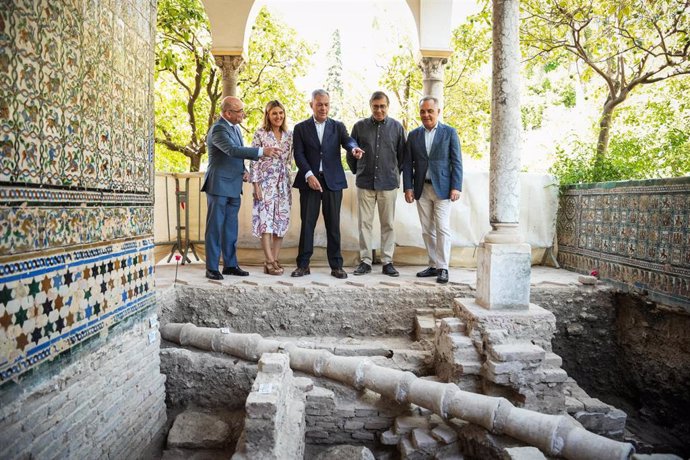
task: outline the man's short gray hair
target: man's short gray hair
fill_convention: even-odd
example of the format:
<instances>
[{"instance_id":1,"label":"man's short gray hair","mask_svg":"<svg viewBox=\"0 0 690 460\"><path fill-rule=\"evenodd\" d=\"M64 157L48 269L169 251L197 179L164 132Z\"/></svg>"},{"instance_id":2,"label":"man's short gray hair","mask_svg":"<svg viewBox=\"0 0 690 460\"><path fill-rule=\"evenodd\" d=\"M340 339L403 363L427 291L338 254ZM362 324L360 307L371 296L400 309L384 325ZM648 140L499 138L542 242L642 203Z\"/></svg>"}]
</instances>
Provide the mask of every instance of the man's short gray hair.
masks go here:
<instances>
[{"instance_id":1,"label":"man's short gray hair","mask_svg":"<svg viewBox=\"0 0 690 460\"><path fill-rule=\"evenodd\" d=\"M419 104L420 108L422 106L424 102L429 101L433 101L436 107L439 107L439 101L436 97L432 96L425 96L420 99Z\"/></svg>"},{"instance_id":2,"label":"man's short gray hair","mask_svg":"<svg viewBox=\"0 0 690 460\"><path fill-rule=\"evenodd\" d=\"M311 100L314 101L317 96L326 96L330 98L330 96L328 92L324 89L317 89L313 91L311 96Z\"/></svg>"}]
</instances>

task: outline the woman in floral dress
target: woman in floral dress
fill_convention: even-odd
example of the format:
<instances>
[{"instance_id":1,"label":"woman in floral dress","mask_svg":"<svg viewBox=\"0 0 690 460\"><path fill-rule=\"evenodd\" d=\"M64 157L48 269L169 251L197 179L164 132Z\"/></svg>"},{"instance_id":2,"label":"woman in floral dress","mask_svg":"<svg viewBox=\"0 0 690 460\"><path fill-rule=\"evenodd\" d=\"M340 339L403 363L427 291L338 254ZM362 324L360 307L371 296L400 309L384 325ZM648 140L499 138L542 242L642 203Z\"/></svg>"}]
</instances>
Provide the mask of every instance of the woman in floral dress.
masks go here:
<instances>
[{"instance_id":1,"label":"woman in floral dress","mask_svg":"<svg viewBox=\"0 0 690 460\"><path fill-rule=\"evenodd\" d=\"M270 158L262 157L257 161L250 162L250 181L253 186L253 193L254 199L252 224L253 234L261 239L261 244L265 255L264 272L273 275L282 275L284 271L278 259L284 236L288 230L291 202L291 191L290 174L293 152L293 134L287 127L285 109L279 101L273 100L267 104L264 115L263 127L256 132L251 147L278 147L281 152L279 156Z\"/></svg>"}]
</instances>

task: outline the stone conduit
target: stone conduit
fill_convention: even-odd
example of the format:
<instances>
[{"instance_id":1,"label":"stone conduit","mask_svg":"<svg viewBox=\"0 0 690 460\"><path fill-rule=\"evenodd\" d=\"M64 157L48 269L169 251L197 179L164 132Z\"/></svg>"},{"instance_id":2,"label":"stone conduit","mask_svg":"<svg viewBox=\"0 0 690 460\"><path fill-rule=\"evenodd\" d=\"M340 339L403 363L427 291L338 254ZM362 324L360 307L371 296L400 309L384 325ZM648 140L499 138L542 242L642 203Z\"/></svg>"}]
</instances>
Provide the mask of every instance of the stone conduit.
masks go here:
<instances>
[{"instance_id":1,"label":"stone conduit","mask_svg":"<svg viewBox=\"0 0 690 460\"><path fill-rule=\"evenodd\" d=\"M455 417L481 426L495 433L507 435L538 448L547 454L574 460L588 460L629 459L634 452L632 444L615 441L589 432L565 416L544 414L515 407L506 399L463 391L453 384L435 382L417 378L414 374L374 365L366 359L358 357L341 357L324 350L303 349L297 346L263 338L257 334L224 333L219 329L197 327L189 323L170 323L160 328L163 339L183 345L229 354L247 360L258 361L263 353L287 353L290 358L290 365L293 369L319 376L323 376L351 385L357 389L366 388L402 403L412 403L430 410L445 418Z\"/></svg>"}]
</instances>

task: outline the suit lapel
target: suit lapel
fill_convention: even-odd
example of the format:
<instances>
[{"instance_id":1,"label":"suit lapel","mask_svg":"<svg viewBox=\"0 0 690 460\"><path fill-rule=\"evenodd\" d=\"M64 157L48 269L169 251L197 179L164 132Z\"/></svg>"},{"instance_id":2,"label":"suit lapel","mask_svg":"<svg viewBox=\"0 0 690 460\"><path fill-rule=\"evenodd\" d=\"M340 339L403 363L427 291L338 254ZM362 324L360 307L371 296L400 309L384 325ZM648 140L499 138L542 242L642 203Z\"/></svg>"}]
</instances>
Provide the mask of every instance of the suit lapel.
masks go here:
<instances>
[{"instance_id":1,"label":"suit lapel","mask_svg":"<svg viewBox=\"0 0 690 460\"><path fill-rule=\"evenodd\" d=\"M438 146L442 141L445 134L445 131L440 123L437 124L436 132L434 136L433 142L430 149L429 156L430 157L432 156L432 152L433 154L438 147Z\"/></svg>"},{"instance_id":2,"label":"suit lapel","mask_svg":"<svg viewBox=\"0 0 690 460\"><path fill-rule=\"evenodd\" d=\"M418 129L417 142L419 145L419 150L428 158L429 155L426 150L425 139L425 130L423 126Z\"/></svg>"},{"instance_id":3,"label":"suit lapel","mask_svg":"<svg viewBox=\"0 0 690 460\"><path fill-rule=\"evenodd\" d=\"M318 135L316 128L316 125L313 117L312 117L307 120L307 130L309 133L313 138L317 145L318 145L322 144L319 142ZM324 134L325 136L325 131Z\"/></svg>"}]
</instances>

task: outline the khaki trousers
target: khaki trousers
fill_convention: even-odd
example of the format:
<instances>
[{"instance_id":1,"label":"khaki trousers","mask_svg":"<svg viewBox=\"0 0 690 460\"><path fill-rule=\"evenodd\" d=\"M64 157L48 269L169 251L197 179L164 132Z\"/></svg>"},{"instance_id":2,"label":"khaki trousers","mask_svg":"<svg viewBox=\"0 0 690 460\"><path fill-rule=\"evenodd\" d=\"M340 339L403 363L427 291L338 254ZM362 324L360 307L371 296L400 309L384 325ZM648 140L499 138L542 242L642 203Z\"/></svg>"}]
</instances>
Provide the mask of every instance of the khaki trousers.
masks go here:
<instances>
[{"instance_id":1,"label":"khaki trousers","mask_svg":"<svg viewBox=\"0 0 690 460\"><path fill-rule=\"evenodd\" d=\"M442 199L437 196L431 184L425 183L422 194L417 202L417 208L422 229L422 234L428 254L429 260L429 266L438 269L448 269L451 252L452 239L450 229L450 225L451 203L450 199Z\"/></svg>"},{"instance_id":2,"label":"khaki trousers","mask_svg":"<svg viewBox=\"0 0 690 460\"><path fill-rule=\"evenodd\" d=\"M380 190L373 190L357 188L359 224L359 236L360 258L362 262L372 265L372 257L373 243L372 231L374 216L374 208L378 206L378 212L381 229L381 260L384 265L392 262L395 244L394 222L395 218L395 206L398 189L386 191Z\"/></svg>"}]
</instances>

